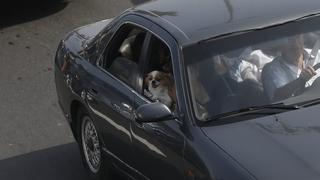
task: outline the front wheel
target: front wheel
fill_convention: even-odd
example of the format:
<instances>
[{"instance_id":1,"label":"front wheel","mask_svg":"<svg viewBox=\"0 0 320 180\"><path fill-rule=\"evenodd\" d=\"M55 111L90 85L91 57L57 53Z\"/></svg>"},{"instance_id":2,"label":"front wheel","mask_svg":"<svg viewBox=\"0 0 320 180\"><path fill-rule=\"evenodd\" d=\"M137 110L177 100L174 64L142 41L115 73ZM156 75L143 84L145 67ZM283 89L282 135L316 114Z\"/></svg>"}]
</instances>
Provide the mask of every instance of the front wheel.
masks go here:
<instances>
[{"instance_id":1,"label":"front wheel","mask_svg":"<svg viewBox=\"0 0 320 180\"><path fill-rule=\"evenodd\" d=\"M87 111L82 108L80 108L77 115L78 119L77 127L79 148L80 148L82 158L84 165L88 172L91 179L96 180L101 180L107 177L107 171L103 157L101 143L99 138L98 133L94 125L93 121L87 112Z\"/></svg>"}]
</instances>

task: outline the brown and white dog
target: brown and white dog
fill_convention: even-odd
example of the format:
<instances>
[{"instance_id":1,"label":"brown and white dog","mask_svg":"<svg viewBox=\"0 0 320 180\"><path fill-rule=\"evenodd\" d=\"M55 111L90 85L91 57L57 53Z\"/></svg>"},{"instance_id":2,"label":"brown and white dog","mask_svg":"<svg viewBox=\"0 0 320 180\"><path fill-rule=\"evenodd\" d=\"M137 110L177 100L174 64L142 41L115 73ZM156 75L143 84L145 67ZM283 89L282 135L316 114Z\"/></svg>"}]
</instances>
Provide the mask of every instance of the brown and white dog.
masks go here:
<instances>
[{"instance_id":1,"label":"brown and white dog","mask_svg":"<svg viewBox=\"0 0 320 180\"><path fill-rule=\"evenodd\" d=\"M166 73L159 71L153 71L149 73L145 77L144 81L145 89L146 87L144 94L151 99L155 101L158 101L164 104L172 110L175 108L176 98L176 94L175 87L172 75L170 73Z\"/></svg>"}]
</instances>

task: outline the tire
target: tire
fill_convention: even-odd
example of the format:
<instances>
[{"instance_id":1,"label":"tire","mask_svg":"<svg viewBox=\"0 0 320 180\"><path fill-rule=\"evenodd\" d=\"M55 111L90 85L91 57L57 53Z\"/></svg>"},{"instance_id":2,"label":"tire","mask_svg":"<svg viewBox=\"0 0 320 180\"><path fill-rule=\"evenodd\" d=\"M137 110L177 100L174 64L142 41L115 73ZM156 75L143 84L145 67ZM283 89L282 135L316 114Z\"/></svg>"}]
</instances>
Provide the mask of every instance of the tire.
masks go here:
<instances>
[{"instance_id":1,"label":"tire","mask_svg":"<svg viewBox=\"0 0 320 180\"><path fill-rule=\"evenodd\" d=\"M77 135L78 143L84 166L88 173L90 179L95 180L102 180L109 179L108 172L108 167L106 164L105 159L103 155L101 143L98 133L89 114L85 109L81 107L77 113Z\"/></svg>"}]
</instances>

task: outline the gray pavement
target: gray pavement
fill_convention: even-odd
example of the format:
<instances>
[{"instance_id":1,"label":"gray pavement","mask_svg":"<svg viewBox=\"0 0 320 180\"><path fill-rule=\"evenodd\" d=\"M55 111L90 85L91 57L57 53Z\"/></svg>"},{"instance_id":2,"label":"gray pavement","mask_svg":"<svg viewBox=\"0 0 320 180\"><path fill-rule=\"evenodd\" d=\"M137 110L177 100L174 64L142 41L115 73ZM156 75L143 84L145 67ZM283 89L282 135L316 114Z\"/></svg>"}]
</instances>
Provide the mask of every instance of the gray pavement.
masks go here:
<instances>
[{"instance_id":1,"label":"gray pavement","mask_svg":"<svg viewBox=\"0 0 320 180\"><path fill-rule=\"evenodd\" d=\"M74 0L60 2L56 0L44 0L37 2L33 0L29 0L22 4L18 1L10 5L1 4L0 11L0 179L10 179L14 180L23 179L84 179L85 174L82 167L78 149L74 142L71 132L58 106L54 84L53 63L54 55L59 41L69 31L77 27L114 16L123 10L133 5L143 2L144 0ZM70 171L66 170L71 167Z\"/></svg>"},{"instance_id":2,"label":"gray pavement","mask_svg":"<svg viewBox=\"0 0 320 180\"><path fill-rule=\"evenodd\" d=\"M7 159L0 161L0 179L5 180L88 180L88 177L82 165L80 156L77 152L77 147L76 143L71 143L69 144L61 145L42 150L36 151L22 155L17 156Z\"/></svg>"}]
</instances>

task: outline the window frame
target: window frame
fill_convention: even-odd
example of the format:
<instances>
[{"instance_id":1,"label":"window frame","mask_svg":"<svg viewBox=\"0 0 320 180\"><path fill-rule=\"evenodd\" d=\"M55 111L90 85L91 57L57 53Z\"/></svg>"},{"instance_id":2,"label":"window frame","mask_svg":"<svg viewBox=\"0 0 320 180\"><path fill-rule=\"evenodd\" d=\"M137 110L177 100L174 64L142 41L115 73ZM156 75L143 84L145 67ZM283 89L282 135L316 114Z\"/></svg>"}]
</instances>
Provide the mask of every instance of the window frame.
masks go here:
<instances>
[{"instance_id":1,"label":"window frame","mask_svg":"<svg viewBox=\"0 0 320 180\"><path fill-rule=\"evenodd\" d=\"M136 92L137 95L138 93L137 84L138 80L141 75L141 63L143 62L142 58L145 50L144 47L141 52L140 55L138 62L139 69L139 73L138 77L136 77L134 86L129 85L128 83L118 78L111 73L105 68L107 62L106 55L108 52L109 48L113 41L115 37L121 28L126 25L132 25L145 31L146 35L143 43L143 47L148 43L147 39L149 32L145 27L149 27L151 25L147 23L146 24L144 18L138 16L130 15L123 15L125 16L119 18L117 22L114 25L107 33L111 33L111 35L106 44L100 55L99 59L96 63L96 66L102 71L110 75L111 77L120 82L130 89L131 89Z\"/></svg>"},{"instance_id":2,"label":"window frame","mask_svg":"<svg viewBox=\"0 0 320 180\"><path fill-rule=\"evenodd\" d=\"M145 47L144 48L145 50L142 55L143 55L142 67L141 76L139 80L138 81L137 86L139 97L149 103L153 102L144 96L143 87L143 80L144 80L143 76L148 68L147 66L148 66L151 60L151 59L147 57L151 54L150 48L151 50L152 36L157 39L161 41L168 48L170 52L171 62L173 73L174 82L176 87L177 104L176 107L177 108L175 112L177 113L178 117L182 117L183 115L183 108L186 108L182 106L184 98L183 93L179 93L179 92L183 92L182 89L184 89L181 82L182 82L181 77L181 63L180 58L179 47L177 43L173 37L166 31L162 29L163 28L159 26L154 24L150 29L146 29L149 33L150 34L148 38L145 38L148 40ZM177 119L179 120L175 120L180 124L184 124L183 123L182 119ZM181 84L181 86L178 85Z\"/></svg>"}]
</instances>

